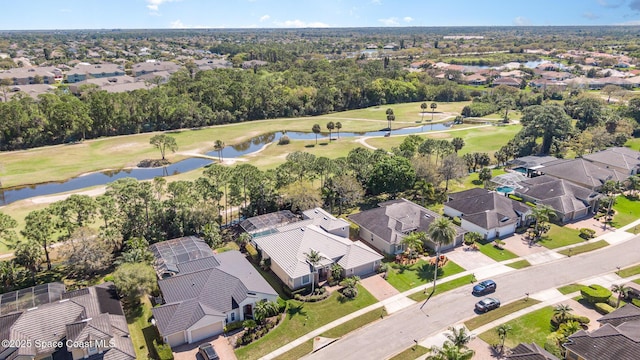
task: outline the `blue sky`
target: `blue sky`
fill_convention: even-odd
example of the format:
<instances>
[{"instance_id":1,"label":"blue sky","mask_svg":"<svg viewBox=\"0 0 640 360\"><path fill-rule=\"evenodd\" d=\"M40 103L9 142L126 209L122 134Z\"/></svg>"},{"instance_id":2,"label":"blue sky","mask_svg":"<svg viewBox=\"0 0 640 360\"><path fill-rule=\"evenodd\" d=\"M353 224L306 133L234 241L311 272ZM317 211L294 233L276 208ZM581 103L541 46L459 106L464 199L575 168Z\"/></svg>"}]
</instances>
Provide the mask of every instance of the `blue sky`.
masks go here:
<instances>
[{"instance_id":1,"label":"blue sky","mask_svg":"<svg viewBox=\"0 0 640 360\"><path fill-rule=\"evenodd\" d=\"M256 28L415 26L449 26L576 25L640 25L640 0L416 0L247 0L23 0L1 0L0 30L46 29L169 28Z\"/></svg>"}]
</instances>

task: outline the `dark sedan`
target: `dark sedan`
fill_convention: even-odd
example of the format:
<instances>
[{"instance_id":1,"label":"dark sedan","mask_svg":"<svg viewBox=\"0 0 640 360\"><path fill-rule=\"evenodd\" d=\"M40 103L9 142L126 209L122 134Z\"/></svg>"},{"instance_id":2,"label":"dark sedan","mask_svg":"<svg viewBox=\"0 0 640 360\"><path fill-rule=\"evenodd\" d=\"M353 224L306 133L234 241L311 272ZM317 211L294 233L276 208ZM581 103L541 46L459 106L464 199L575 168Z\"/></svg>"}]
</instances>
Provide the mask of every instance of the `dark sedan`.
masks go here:
<instances>
[{"instance_id":1,"label":"dark sedan","mask_svg":"<svg viewBox=\"0 0 640 360\"><path fill-rule=\"evenodd\" d=\"M496 309L500 307L500 302L498 299L494 298L486 298L476 303L475 307L476 311L480 312L481 313L485 313L491 310Z\"/></svg>"},{"instance_id":2,"label":"dark sedan","mask_svg":"<svg viewBox=\"0 0 640 360\"><path fill-rule=\"evenodd\" d=\"M472 293L475 295L482 295L494 292L496 291L497 285L493 280L486 280L479 283L473 287L473 289Z\"/></svg>"},{"instance_id":3,"label":"dark sedan","mask_svg":"<svg viewBox=\"0 0 640 360\"><path fill-rule=\"evenodd\" d=\"M199 353L203 360L218 360L219 358L217 354L214 349L210 343L206 343L199 346Z\"/></svg>"}]
</instances>

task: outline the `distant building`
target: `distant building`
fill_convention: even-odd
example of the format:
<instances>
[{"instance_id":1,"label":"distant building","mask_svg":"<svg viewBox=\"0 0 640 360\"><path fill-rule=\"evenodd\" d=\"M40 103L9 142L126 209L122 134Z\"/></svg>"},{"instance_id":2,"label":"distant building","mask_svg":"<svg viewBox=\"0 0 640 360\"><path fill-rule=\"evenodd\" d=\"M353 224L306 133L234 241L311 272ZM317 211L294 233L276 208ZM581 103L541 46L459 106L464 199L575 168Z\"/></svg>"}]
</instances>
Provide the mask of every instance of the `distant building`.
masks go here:
<instances>
[{"instance_id":1,"label":"distant building","mask_svg":"<svg viewBox=\"0 0 640 360\"><path fill-rule=\"evenodd\" d=\"M52 70L55 68L48 68L32 67L30 68L15 68L0 72L0 80L8 79L12 85L27 85L40 83L43 84L55 84L56 76Z\"/></svg>"},{"instance_id":2,"label":"distant building","mask_svg":"<svg viewBox=\"0 0 640 360\"><path fill-rule=\"evenodd\" d=\"M104 78L121 76L125 76L125 70L122 65L112 64L97 64L95 65L79 64L76 67L66 73L66 81L69 83L75 83L93 78Z\"/></svg>"},{"instance_id":3,"label":"distant building","mask_svg":"<svg viewBox=\"0 0 640 360\"><path fill-rule=\"evenodd\" d=\"M175 63L167 61L147 61L149 62L144 62L133 65L132 70L135 77L157 72L167 72L171 74L181 69L182 67Z\"/></svg>"}]
</instances>

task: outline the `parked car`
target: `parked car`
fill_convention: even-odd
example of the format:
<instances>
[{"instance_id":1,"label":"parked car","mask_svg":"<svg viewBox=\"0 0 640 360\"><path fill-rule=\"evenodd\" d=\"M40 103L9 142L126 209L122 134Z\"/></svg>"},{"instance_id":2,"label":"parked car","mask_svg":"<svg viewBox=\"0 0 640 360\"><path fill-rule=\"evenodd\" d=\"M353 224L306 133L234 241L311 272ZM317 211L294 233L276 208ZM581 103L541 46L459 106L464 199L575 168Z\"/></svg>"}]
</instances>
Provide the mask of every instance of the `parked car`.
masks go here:
<instances>
[{"instance_id":1,"label":"parked car","mask_svg":"<svg viewBox=\"0 0 640 360\"><path fill-rule=\"evenodd\" d=\"M218 354L215 351L213 347L210 343L206 343L199 346L199 350L198 351L204 360L218 360L219 358Z\"/></svg>"},{"instance_id":2,"label":"parked car","mask_svg":"<svg viewBox=\"0 0 640 360\"><path fill-rule=\"evenodd\" d=\"M500 302L498 299L494 298L486 298L476 303L475 307L476 311L483 313L485 313L491 310L496 309L500 307Z\"/></svg>"},{"instance_id":3,"label":"parked car","mask_svg":"<svg viewBox=\"0 0 640 360\"><path fill-rule=\"evenodd\" d=\"M472 293L475 295L482 295L494 292L496 291L497 285L493 280L486 280L479 283L473 287L473 289Z\"/></svg>"}]
</instances>

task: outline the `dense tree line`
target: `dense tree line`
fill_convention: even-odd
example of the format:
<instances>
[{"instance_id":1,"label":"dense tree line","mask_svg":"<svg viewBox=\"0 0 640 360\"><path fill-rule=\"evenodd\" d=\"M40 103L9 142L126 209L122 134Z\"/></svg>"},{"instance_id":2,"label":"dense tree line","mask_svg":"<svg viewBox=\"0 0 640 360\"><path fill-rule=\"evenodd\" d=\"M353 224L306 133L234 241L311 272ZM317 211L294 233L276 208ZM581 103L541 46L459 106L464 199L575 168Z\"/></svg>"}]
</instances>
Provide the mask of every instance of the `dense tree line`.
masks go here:
<instances>
[{"instance_id":1,"label":"dense tree line","mask_svg":"<svg viewBox=\"0 0 640 360\"><path fill-rule=\"evenodd\" d=\"M167 84L126 93L106 93L88 85L78 98L61 90L54 94L43 94L36 99L26 96L16 96L6 103L0 103L0 150L13 150L99 137L163 130L206 126L226 123L285 117L316 115L383 104L425 100L444 101L457 101L470 99L467 91L452 82L434 79L423 73L412 73L402 70L399 63L392 61L385 67L382 61L360 62L350 59L330 62L326 60L301 60L284 70L245 71L237 69L222 69L196 72L193 68L187 68L174 74Z\"/></svg>"}]
</instances>

